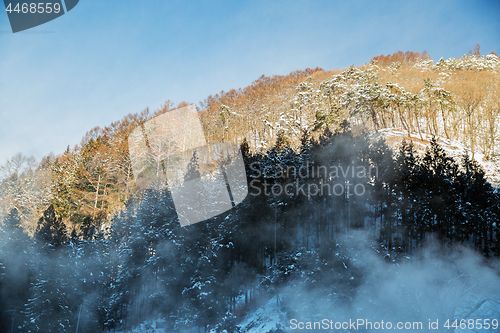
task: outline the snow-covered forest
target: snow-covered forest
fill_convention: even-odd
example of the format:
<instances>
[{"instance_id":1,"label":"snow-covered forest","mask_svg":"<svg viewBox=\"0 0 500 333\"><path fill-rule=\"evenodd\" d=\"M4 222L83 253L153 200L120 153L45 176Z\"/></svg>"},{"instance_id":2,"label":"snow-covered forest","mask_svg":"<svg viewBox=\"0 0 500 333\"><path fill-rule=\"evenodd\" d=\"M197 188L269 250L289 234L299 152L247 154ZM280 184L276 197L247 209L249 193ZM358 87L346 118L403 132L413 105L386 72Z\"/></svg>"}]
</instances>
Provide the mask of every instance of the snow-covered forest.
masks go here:
<instances>
[{"instance_id":1,"label":"snow-covered forest","mask_svg":"<svg viewBox=\"0 0 500 333\"><path fill-rule=\"evenodd\" d=\"M328 72L318 68L294 72L287 76L260 77L251 86L207 97L199 111L208 142L233 142L241 146L249 189L248 197L232 210L200 223L181 228L170 191L136 188L127 142L130 133L144 122L179 107L168 101L159 110L131 115L104 128L93 128L78 145L59 156L48 155L39 163L20 154L3 164L0 186L0 332L293 332L293 323L321 322L324 318L339 323L360 318L374 322L422 322L424 333L430 321L439 321L437 332L495 332L476 325L477 319L500 319L500 190L494 181L500 172L500 59L494 54L481 57L478 46L468 56L434 62L425 54L409 52L373 58L367 65ZM401 133L402 141L393 142L378 134L390 128ZM310 331L371 332L365 327L324 330L314 326ZM463 148L458 157L449 155L449 146ZM460 327L460 320L474 320L474 326ZM191 170L198 165L194 157Z\"/></svg>"}]
</instances>

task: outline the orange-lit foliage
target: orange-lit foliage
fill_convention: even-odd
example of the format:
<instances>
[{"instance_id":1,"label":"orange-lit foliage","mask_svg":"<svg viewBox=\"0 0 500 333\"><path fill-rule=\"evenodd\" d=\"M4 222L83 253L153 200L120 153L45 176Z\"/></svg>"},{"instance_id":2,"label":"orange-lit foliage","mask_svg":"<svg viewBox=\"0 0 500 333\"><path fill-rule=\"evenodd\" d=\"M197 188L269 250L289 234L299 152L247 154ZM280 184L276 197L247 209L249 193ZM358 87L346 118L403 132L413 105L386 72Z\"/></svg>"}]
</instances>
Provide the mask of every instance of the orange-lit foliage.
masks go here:
<instances>
[{"instance_id":1,"label":"orange-lit foliage","mask_svg":"<svg viewBox=\"0 0 500 333\"><path fill-rule=\"evenodd\" d=\"M232 89L227 92L222 91L218 94L208 96L202 104L203 107L208 113L218 111L221 105L230 105L239 104L249 99L253 99L257 100L264 95L268 95L285 87L294 87L301 79L319 71L323 71L324 70L318 67L313 69L308 68L304 70L297 70L285 76L281 75L274 75L270 77L263 75L261 76L250 85L244 88Z\"/></svg>"},{"instance_id":2,"label":"orange-lit foliage","mask_svg":"<svg viewBox=\"0 0 500 333\"><path fill-rule=\"evenodd\" d=\"M265 132L270 129L266 127L265 122L275 122L281 111L287 108L291 94L295 92L295 87L307 77L324 73L324 69L318 68L295 71L285 76L281 75L275 75L268 77L263 75L246 88L232 89L227 92L222 91L214 96L210 95L202 104L201 118L208 141L230 141L237 142L242 139L242 133L253 131L254 135L261 138L266 137ZM228 107L229 114L224 114L221 108ZM230 111L237 111L237 115Z\"/></svg>"},{"instance_id":3,"label":"orange-lit foliage","mask_svg":"<svg viewBox=\"0 0 500 333\"><path fill-rule=\"evenodd\" d=\"M480 51L480 47L481 47L479 43L477 43L475 47L471 50L469 50L469 54L470 56L474 56L479 57L481 55Z\"/></svg>"},{"instance_id":4,"label":"orange-lit foliage","mask_svg":"<svg viewBox=\"0 0 500 333\"><path fill-rule=\"evenodd\" d=\"M372 58L371 62L375 61L378 65L383 66L389 66L394 63L398 63L403 64L412 65L419 61L430 58L426 50L422 53L409 51L403 52L404 51L399 51L390 55L384 56L383 54Z\"/></svg>"}]
</instances>

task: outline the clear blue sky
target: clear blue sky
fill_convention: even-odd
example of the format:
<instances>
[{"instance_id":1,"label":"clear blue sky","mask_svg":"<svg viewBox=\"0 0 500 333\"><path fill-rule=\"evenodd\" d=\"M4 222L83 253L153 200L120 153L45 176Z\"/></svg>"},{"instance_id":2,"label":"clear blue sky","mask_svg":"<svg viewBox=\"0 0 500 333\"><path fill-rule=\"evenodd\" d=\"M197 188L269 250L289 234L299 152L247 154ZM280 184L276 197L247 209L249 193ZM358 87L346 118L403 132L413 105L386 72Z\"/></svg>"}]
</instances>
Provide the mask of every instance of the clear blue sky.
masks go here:
<instances>
[{"instance_id":1,"label":"clear blue sky","mask_svg":"<svg viewBox=\"0 0 500 333\"><path fill-rule=\"evenodd\" d=\"M5 10L0 12L0 164L18 152L40 158L50 152L62 153L67 146L79 143L85 132L95 126L105 126L129 113L139 112L146 107L156 109L167 99L197 103L220 91L246 86L261 75L286 74L294 70L318 66L328 70L366 63L375 55L392 53L399 50L426 51L435 59L461 56L480 42L482 53L500 52L500 1L251 1L81 0L74 9L56 20L23 32L12 35Z\"/></svg>"}]
</instances>

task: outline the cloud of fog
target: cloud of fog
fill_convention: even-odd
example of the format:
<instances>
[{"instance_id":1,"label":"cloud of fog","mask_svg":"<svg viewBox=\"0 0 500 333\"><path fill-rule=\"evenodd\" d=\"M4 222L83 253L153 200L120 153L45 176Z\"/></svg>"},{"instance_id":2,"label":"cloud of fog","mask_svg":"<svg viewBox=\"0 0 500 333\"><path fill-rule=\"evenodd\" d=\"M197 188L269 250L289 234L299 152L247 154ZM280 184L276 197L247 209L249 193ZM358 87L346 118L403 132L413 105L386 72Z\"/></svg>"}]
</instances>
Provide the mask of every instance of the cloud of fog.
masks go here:
<instances>
[{"instance_id":1,"label":"cloud of fog","mask_svg":"<svg viewBox=\"0 0 500 333\"><path fill-rule=\"evenodd\" d=\"M326 284L320 279L311 283L288 285L282 290L290 318L305 323L327 319L336 322L355 321L359 319L373 322L391 322L394 327L399 322L422 322L424 331L428 330L429 321L434 322L438 319L439 329L433 332L451 332L442 326L449 320L451 325L455 319L494 319L500 317L500 281L498 260L487 260L475 252L462 246L443 247L436 241L431 240L411 258L407 257L397 262L378 253L366 232L352 232L340 241L333 256L333 263L337 256L340 269L333 272L339 275L337 284ZM368 327L367 332L377 331ZM290 327L290 321L283 326ZM331 282L331 276L325 279Z\"/></svg>"}]
</instances>

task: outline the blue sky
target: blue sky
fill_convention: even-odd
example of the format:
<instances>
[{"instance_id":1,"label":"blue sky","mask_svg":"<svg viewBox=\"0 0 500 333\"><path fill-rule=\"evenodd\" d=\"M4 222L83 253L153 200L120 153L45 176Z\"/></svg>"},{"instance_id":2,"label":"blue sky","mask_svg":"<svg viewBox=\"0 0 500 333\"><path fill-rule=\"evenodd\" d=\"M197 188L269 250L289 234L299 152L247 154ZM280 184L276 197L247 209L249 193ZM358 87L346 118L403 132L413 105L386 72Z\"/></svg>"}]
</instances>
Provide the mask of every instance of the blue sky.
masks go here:
<instances>
[{"instance_id":1,"label":"blue sky","mask_svg":"<svg viewBox=\"0 0 500 333\"><path fill-rule=\"evenodd\" d=\"M399 50L426 51L436 60L442 57L459 57L480 42L482 53L500 52L500 1L249 1L81 0L73 10L57 19L24 32L12 34L5 11L0 11L0 164L18 152L40 158L50 152L62 153L67 146L79 143L85 132L96 126L104 126L130 113L141 112L146 106L156 110L167 98L177 103L184 101L197 104L209 95L225 90L246 86L261 75L286 74L294 70L318 66L328 70L367 63L375 55L392 53Z\"/></svg>"}]
</instances>

